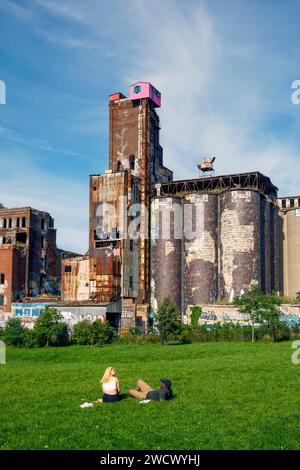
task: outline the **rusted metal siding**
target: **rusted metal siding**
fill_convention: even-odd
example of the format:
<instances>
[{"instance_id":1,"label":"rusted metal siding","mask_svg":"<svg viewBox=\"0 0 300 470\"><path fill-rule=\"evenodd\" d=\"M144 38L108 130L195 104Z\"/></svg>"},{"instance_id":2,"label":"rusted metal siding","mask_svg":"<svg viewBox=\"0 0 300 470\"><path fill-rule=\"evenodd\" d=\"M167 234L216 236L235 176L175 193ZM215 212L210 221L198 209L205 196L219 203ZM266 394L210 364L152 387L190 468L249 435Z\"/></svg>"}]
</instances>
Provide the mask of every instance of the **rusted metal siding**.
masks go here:
<instances>
[{"instance_id":1,"label":"rusted metal siding","mask_svg":"<svg viewBox=\"0 0 300 470\"><path fill-rule=\"evenodd\" d=\"M155 313L166 297L170 297L176 305L179 310L181 310L182 298L182 221L181 213L182 209L182 203L181 199L173 197L167 198L156 198L152 200L151 215L151 303L152 309ZM180 227L180 237L176 236L174 217L178 208ZM166 230L170 229L169 236L162 237L163 223L167 225ZM171 217L167 220L168 217L164 210L170 211Z\"/></svg>"},{"instance_id":2,"label":"rusted metal siding","mask_svg":"<svg viewBox=\"0 0 300 470\"><path fill-rule=\"evenodd\" d=\"M124 222L120 197L128 195L128 180L126 171L116 173L107 173L90 177L90 270L91 294L94 300L98 302L110 302L117 299L121 296L121 287L122 257L124 241L120 239L122 236L122 225ZM104 212L105 226L102 226L102 233L96 233L102 220L97 217L97 211L100 204L109 204L108 210ZM110 206L113 210L109 210Z\"/></svg>"},{"instance_id":3,"label":"rusted metal siding","mask_svg":"<svg viewBox=\"0 0 300 470\"><path fill-rule=\"evenodd\" d=\"M90 297L90 267L89 260L88 256L79 257L67 258L62 260L62 300L68 302L81 302L88 301Z\"/></svg>"},{"instance_id":4,"label":"rusted metal siding","mask_svg":"<svg viewBox=\"0 0 300 470\"><path fill-rule=\"evenodd\" d=\"M227 300L231 300L245 290L248 289L252 282L261 282L261 258L260 205L260 194L252 190L232 190L224 192L220 196L220 236L221 258L221 298Z\"/></svg>"},{"instance_id":5,"label":"rusted metal siding","mask_svg":"<svg viewBox=\"0 0 300 470\"><path fill-rule=\"evenodd\" d=\"M191 194L184 197L184 202L185 220L190 219L190 216L186 217L187 211L192 217L192 225L193 233L196 229L196 224L198 224L199 230L192 239L184 238L184 270L183 274L184 284L184 312L186 312L189 305L196 305L203 302L208 303L215 302L218 297L218 196L213 194Z\"/></svg>"}]
</instances>

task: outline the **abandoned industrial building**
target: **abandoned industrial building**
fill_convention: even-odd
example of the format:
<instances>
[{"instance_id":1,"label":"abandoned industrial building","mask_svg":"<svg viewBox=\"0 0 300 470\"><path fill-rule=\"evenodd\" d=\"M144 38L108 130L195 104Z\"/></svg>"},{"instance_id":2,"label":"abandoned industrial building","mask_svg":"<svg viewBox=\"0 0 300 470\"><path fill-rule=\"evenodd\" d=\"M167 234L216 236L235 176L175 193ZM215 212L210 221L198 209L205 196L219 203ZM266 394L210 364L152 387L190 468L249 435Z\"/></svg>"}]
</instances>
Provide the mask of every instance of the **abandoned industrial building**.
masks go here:
<instances>
[{"instance_id":1,"label":"abandoned industrial building","mask_svg":"<svg viewBox=\"0 0 300 470\"><path fill-rule=\"evenodd\" d=\"M191 306L233 302L234 297L246 291L253 282L258 282L264 291L282 293L293 299L300 290L300 197L278 197L278 189L269 178L258 171L254 172L215 176L213 169L214 157L206 157L198 167L202 174L194 179L173 181L173 172L164 166L163 150L160 144L160 122L157 110L161 105L161 93L148 82L137 82L130 87L128 98L118 91L109 97L109 169L103 173L90 176L89 248L86 254L78 255L57 249L54 222L50 214L29 208L13 209L0 209L0 312L12 312L17 315L37 316L39 311L33 299L43 308L47 303L55 306L72 327L79 319L106 319L122 332L132 326L140 324L146 331L153 316L166 296L170 296L181 312L184 322L188 319Z\"/></svg>"},{"instance_id":2,"label":"abandoned industrial building","mask_svg":"<svg viewBox=\"0 0 300 470\"><path fill-rule=\"evenodd\" d=\"M52 217L48 213L42 212L28 207L17 209L0 209L0 267L1 277L0 306L9 310L12 302L27 296L36 296L41 292L58 294L60 290L60 257L56 245L56 231Z\"/></svg>"},{"instance_id":3,"label":"abandoned industrial building","mask_svg":"<svg viewBox=\"0 0 300 470\"><path fill-rule=\"evenodd\" d=\"M138 82L130 87L128 99L121 93L114 93L109 99L109 169L104 173L90 176L90 209L89 252L87 256L63 260L63 301L76 305L93 302L114 311L121 328L127 328L137 323L147 325L151 316L166 296L170 296L182 313L184 319L188 317L190 306L208 304L218 301L231 302L235 296L245 291L254 282L258 282L265 292L280 292L293 297L300 289L300 198L278 198L278 190L268 177L256 172L219 176L208 175L207 169L212 169L213 159L206 159L201 167L204 176L195 179L173 181L173 173L163 165L163 150L159 142L160 125L157 110L161 104L161 94L150 83ZM174 214L179 207L183 218L190 213L193 227L200 216L202 229L200 238L187 239L183 230L179 237L174 235ZM171 213L170 222L171 230L168 239L155 235L160 229L165 208ZM123 231L136 216L138 220L139 238L131 237ZM140 208L138 215L130 209L138 204ZM103 212L103 205L108 205L114 210Z\"/></svg>"}]
</instances>

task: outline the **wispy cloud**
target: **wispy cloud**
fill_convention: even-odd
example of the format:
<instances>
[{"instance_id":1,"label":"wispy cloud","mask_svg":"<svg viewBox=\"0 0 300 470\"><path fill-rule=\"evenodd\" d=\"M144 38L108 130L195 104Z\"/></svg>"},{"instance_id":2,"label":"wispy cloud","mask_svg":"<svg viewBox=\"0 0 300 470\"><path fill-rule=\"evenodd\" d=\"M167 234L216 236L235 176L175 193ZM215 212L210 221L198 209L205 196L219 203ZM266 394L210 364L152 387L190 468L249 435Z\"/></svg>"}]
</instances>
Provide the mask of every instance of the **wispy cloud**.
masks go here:
<instances>
[{"instance_id":1,"label":"wispy cloud","mask_svg":"<svg viewBox=\"0 0 300 470\"><path fill-rule=\"evenodd\" d=\"M44 8L54 16L57 17L61 17L68 20L75 21L79 23L85 23L85 18L84 13L75 7L73 2L72 6L60 1L58 2L47 0L35 0L36 4Z\"/></svg>"},{"instance_id":2,"label":"wispy cloud","mask_svg":"<svg viewBox=\"0 0 300 470\"><path fill-rule=\"evenodd\" d=\"M53 147L50 143L44 140L38 139L29 139L19 134L13 130L5 128L0 125L0 137L7 141L9 141L27 146L32 147L39 150L76 157L80 157L80 154L66 149L62 149Z\"/></svg>"}]
</instances>

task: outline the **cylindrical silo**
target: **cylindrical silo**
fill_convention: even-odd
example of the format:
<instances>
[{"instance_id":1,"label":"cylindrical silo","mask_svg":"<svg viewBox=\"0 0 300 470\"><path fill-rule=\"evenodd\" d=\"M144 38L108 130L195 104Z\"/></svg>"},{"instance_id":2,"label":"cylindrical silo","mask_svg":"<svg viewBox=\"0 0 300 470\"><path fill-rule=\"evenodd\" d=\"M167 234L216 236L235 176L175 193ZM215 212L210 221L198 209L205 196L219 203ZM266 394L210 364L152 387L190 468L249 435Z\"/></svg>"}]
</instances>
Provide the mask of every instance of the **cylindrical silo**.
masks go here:
<instances>
[{"instance_id":1,"label":"cylindrical silo","mask_svg":"<svg viewBox=\"0 0 300 470\"><path fill-rule=\"evenodd\" d=\"M274 288L275 292L284 293L284 259L283 255L284 235L284 214L277 209L279 208L273 205L274 223Z\"/></svg>"},{"instance_id":2,"label":"cylindrical silo","mask_svg":"<svg viewBox=\"0 0 300 470\"><path fill-rule=\"evenodd\" d=\"M158 197L152 199L151 208L151 309L155 313L166 297L170 297L174 302L179 310L181 311L182 274L181 270L182 260L181 254L182 250L182 199L175 197Z\"/></svg>"},{"instance_id":3,"label":"cylindrical silo","mask_svg":"<svg viewBox=\"0 0 300 470\"><path fill-rule=\"evenodd\" d=\"M189 194L184 197L184 248L183 252L184 276L184 312L187 313L188 307L201 304L214 303L218 297L218 195L211 193L207 194Z\"/></svg>"},{"instance_id":4,"label":"cylindrical silo","mask_svg":"<svg viewBox=\"0 0 300 470\"><path fill-rule=\"evenodd\" d=\"M252 282L261 282L261 237L260 228L261 224L260 215L260 193L254 190L235 189L223 192L220 196L220 239L221 261L221 299L230 301L248 289Z\"/></svg>"},{"instance_id":5,"label":"cylindrical silo","mask_svg":"<svg viewBox=\"0 0 300 470\"><path fill-rule=\"evenodd\" d=\"M261 287L264 292L269 293L271 292L272 278L273 272L271 269L271 255L272 257L271 248L271 204L265 196L261 195L261 199L260 218L261 216L260 231L261 238L260 241L260 249L261 279Z\"/></svg>"}]
</instances>

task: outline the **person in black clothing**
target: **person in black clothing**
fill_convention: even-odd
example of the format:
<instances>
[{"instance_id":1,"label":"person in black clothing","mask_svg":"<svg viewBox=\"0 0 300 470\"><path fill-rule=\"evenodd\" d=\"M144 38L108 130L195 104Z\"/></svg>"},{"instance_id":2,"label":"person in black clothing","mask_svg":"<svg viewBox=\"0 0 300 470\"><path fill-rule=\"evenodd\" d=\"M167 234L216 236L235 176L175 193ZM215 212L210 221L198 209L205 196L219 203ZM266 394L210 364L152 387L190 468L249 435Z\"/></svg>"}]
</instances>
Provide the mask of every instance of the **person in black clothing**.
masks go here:
<instances>
[{"instance_id":1,"label":"person in black clothing","mask_svg":"<svg viewBox=\"0 0 300 470\"><path fill-rule=\"evenodd\" d=\"M171 387L171 381L168 379L161 379L160 389L154 389L149 385L142 380L138 380L137 383L136 388L129 391L130 395L140 400L144 400L145 399L150 400L163 401L172 399L173 395Z\"/></svg>"}]
</instances>

